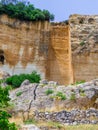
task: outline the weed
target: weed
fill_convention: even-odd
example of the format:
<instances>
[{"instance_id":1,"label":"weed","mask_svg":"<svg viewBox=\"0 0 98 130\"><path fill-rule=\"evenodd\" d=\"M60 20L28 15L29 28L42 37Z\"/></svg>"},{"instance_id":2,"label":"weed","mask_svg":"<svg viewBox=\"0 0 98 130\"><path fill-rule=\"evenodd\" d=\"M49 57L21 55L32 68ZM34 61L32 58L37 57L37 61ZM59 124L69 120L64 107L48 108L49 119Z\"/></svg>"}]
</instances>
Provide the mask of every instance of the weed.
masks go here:
<instances>
[{"instance_id":1,"label":"weed","mask_svg":"<svg viewBox=\"0 0 98 130\"><path fill-rule=\"evenodd\" d=\"M85 80L80 80L82 81L76 81L75 84L76 85L80 84L85 83Z\"/></svg>"},{"instance_id":2,"label":"weed","mask_svg":"<svg viewBox=\"0 0 98 130\"><path fill-rule=\"evenodd\" d=\"M45 94L46 92L46 95L49 95L55 92L51 89L47 89L49 90L46 90Z\"/></svg>"},{"instance_id":3,"label":"weed","mask_svg":"<svg viewBox=\"0 0 98 130\"><path fill-rule=\"evenodd\" d=\"M80 96L86 96L85 92L82 88L80 89L79 90Z\"/></svg>"},{"instance_id":4,"label":"weed","mask_svg":"<svg viewBox=\"0 0 98 130\"><path fill-rule=\"evenodd\" d=\"M24 121L24 124L37 124L37 121L34 119L26 119L28 120Z\"/></svg>"},{"instance_id":5,"label":"weed","mask_svg":"<svg viewBox=\"0 0 98 130\"><path fill-rule=\"evenodd\" d=\"M81 42L80 43L81 46L85 45L85 42L83 41Z\"/></svg>"},{"instance_id":6,"label":"weed","mask_svg":"<svg viewBox=\"0 0 98 130\"><path fill-rule=\"evenodd\" d=\"M67 99L65 94L64 94L61 92L57 92L56 97L56 98L60 98L62 100L66 100Z\"/></svg>"},{"instance_id":7,"label":"weed","mask_svg":"<svg viewBox=\"0 0 98 130\"><path fill-rule=\"evenodd\" d=\"M23 95L21 94L24 92L20 91L16 93L16 97L17 96Z\"/></svg>"},{"instance_id":8,"label":"weed","mask_svg":"<svg viewBox=\"0 0 98 130\"><path fill-rule=\"evenodd\" d=\"M76 96L75 93L72 93L70 97L70 100L75 101L76 100Z\"/></svg>"}]
</instances>

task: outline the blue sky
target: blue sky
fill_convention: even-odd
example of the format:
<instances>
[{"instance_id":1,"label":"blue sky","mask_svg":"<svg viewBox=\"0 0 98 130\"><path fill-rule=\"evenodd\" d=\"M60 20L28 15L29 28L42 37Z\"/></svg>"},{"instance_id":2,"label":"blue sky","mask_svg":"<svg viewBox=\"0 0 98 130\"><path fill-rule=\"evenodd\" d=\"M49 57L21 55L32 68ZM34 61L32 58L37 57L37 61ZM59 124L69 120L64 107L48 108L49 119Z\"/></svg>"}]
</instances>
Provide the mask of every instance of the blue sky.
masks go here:
<instances>
[{"instance_id":1,"label":"blue sky","mask_svg":"<svg viewBox=\"0 0 98 130\"><path fill-rule=\"evenodd\" d=\"M94 14L98 14L98 0L29 0L36 8L45 9L49 10L49 11L55 15L55 21L63 21L68 19L69 15L74 14L90 14L88 15L92 14L90 15Z\"/></svg>"}]
</instances>

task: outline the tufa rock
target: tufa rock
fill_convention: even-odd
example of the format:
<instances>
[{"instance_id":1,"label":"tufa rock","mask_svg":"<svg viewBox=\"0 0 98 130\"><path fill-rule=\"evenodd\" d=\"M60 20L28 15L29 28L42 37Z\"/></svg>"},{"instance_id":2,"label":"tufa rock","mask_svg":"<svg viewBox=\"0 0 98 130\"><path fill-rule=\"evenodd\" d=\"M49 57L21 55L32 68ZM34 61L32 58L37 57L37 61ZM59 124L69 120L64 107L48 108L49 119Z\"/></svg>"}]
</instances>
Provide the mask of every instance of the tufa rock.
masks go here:
<instances>
[{"instance_id":1,"label":"tufa rock","mask_svg":"<svg viewBox=\"0 0 98 130\"><path fill-rule=\"evenodd\" d=\"M30 84L30 81L26 79L26 80L23 81L20 87L26 86Z\"/></svg>"}]
</instances>

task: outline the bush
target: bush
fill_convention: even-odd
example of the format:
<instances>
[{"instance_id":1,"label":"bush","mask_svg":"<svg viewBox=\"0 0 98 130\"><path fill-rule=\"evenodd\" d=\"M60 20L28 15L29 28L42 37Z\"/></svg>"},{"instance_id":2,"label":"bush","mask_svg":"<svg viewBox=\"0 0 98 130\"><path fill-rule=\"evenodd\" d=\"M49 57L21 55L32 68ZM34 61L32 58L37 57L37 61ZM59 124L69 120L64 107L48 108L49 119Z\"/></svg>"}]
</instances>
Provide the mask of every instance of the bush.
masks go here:
<instances>
[{"instance_id":1,"label":"bush","mask_svg":"<svg viewBox=\"0 0 98 130\"><path fill-rule=\"evenodd\" d=\"M23 81L27 79L32 83L39 83L40 79L40 75L38 74L34 71L35 72L33 72L30 74L26 74L14 75L6 79L6 83L9 85L11 85L16 88L20 86Z\"/></svg>"},{"instance_id":2,"label":"bush","mask_svg":"<svg viewBox=\"0 0 98 130\"><path fill-rule=\"evenodd\" d=\"M8 106L8 101L10 101L9 94L9 87L2 88L0 85L0 107L4 107Z\"/></svg>"},{"instance_id":3,"label":"bush","mask_svg":"<svg viewBox=\"0 0 98 130\"><path fill-rule=\"evenodd\" d=\"M47 89L49 90L46 90L45 94L46 92L46 95L49 95L53 93L54 91L51 89Z\"/></svg>"},{"instance_id":4,"label":"bush","mask_svg":"<svg viewBox=\"0 0 98 130\"><path fill-rule=\"evenodd\" d=\"M34 7L33 5L28 2L28 3L24 1L18 0L1 0L0 5L0 14L6 14L12 18L17 18L21 20L32 21L37 21L42 20L40 21L49 20L47 21L52 20L54 20L54 16L53 14L49 14L51 13L47 10L43 10L43 11Z\"/></svg>"},{"instance_id":5,"label":"bush","mask_svg":"<svg viewBox=\"0 0 98 130\"><path fill-rule=\"evenodd\" d=\"M12 116L5 111L0 111L0 130L17 130L17 127L16 129L15 123L10 123L8 119Z\"/></svg>"},{"instance_id":6,"label":"bush","mask_svg":"<svg viewBox=\"0 0 98 130\"><path fill-rule=\"evenodd\" d=\"M17 130L17 129L14 123L10 123L8 119L12 116L11 115L2 109L4 109L10 104L8 102L10 101L9 94L9 87L3 88L0 86L0 109L1 107L0 114L0 130Z\"/></svg>"},{"instance_id":7,"label":"bush","mask_svg":"<svg viewBox=\"0 0 98 130\"><path fill-rule=\"evenodd\" d=\"M56 97L58 97L62 100L66 100L67 99L65 94L64 94L61 92L57 92Z\"/></svg>"}]
</instances>

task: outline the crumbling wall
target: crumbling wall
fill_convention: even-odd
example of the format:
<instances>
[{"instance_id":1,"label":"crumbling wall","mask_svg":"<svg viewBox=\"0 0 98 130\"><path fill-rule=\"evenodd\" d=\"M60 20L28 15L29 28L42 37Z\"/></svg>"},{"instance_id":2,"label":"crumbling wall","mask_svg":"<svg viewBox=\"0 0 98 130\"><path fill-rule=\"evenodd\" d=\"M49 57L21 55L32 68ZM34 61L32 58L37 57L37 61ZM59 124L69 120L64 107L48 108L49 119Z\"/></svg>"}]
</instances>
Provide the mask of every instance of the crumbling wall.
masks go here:
<instances>
[{"instance_id":1,"label":"crumbling wall","mask_svg":"<svg viewBox=\"0 0 98 130\"><path fill-rule=\"evenodd\" d=\"M98 15L93 16L85 15L71 15L69 19L70 27L71 42L72 52L72 60L74 76L74 80L77 81L84 80L88 81L90 80L98 77Z\"/></svg>"}]
</instances>

